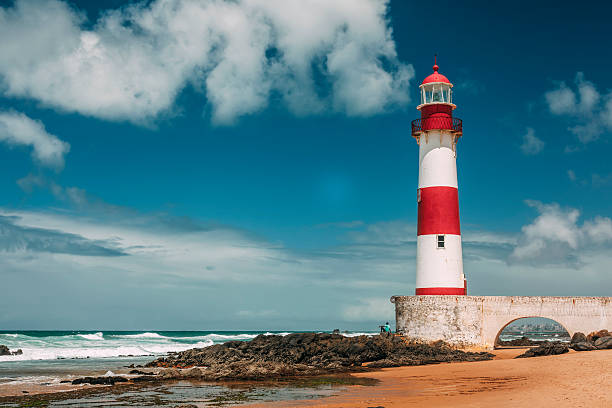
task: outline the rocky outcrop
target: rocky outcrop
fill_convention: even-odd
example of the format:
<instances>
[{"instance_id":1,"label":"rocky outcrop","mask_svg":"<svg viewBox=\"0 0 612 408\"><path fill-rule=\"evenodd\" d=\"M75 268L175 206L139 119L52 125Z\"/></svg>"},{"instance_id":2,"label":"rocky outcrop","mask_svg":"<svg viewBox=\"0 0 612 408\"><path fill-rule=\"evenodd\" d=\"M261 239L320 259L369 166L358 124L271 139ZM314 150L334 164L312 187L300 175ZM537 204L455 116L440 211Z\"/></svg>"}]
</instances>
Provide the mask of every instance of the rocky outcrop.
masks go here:
<instances>
[{"instance_id":1,"label":"rocky outcrop","mask_svg":"<svg viewBox=\"0 0 612 408\"><path fill-rule=\"evenodd\" d=\"M86 377L74 379L71 383L74 385L82 384L103 385L113 385L120 382L129 382L125 377L117 376L102 376L100 377Z\"/></svg>"},{"instance_id":2,"label":"rocky outcrop","mask_svg":"<svg viewBox=\"0 0 612 408\"><path fill-rule=\"evenodd\" d=\"M321 333L296 333L285 336L273 335L261 335L248 342L234 341L212 346L175 353L147 364L147 367L166 367L174 369L178 368L201 367L191 369L189 375L207 380L221 380L230 379L253 380L291 376L315 375L340 372L361 371L376 367L386 367L431 364L446 362L490 360L494 355L484 352L478 353L466 352L454 349L442 342L431 344L408 343L402 337L390 335L349 337L335 334ZM185 372L178 373L170 369L160 375L169 378L186 376Z\"/></svg>"},{"instance_id":3,"label":"rocky outcrop","mask_svg":"<svg viewBox=\"0 0 612 408\"><path fill-rule=\"evenodd\" d=\"M532 340L524 336L522 338L505 341L499 340L498 342L498 346L535 346L540 345L546 342L547 341L540 341Z\"/></svg>"},{"instance_id":4,"label":"rocky outcrop","mask_svg":"<svg viewBox=\"0 0 612 408\"><path fill-rule=\"evenodd\" d=\"M577 351L587 351L608 349L612 349L612 334L607 331L609 330L601 330L597 332L593 332L586 336L582 333L578 332L573 335L570 345L570 348Z\"/></svg>"},{"instance_id":5,"label":"rocky outcrop","mask_svg":"<svg viewBox=\"0 0 612 408\"><path fill-rule=\"evenodd\" d=\"M13 352L10 351L8 347L4 345L0 345L0 356L15 355L22 355L23 353L21 349L19 349Z\"/></svg>"},{"instance_id":6,"label":"rocky outcrop","mask_svg":"<svg viewBox=\"0 0 612 408\"><path fill-rule=\"evenodd\" d=\"M587 340L594 343L596 341L600 338L604 337L608 337L612 336L612 334L608 332L609 331L604 329L599 331L590 333L587 337Z\"/></svg>"},{"instance_id":7,"label":"rocky outcrop","mask_svg":"<svg viewBox=\"0 0 612 408\"><path fill-rule=\"evenodd\" d=\"M524 353L515 358L525 358L542 356L563 354L569 352L569 346L566 344L558 342L548 342L537 347L532 348L528 350Z\"/></svg>"},{"instance_id":8,"label":"rocky outcrop","mask_svg":"<svg viewBox=\"0 0 612 408\"><path fill-rule=\"evenodd\" d=\"M612 349L612 334L611 336L601 337L598 338L593 344L598 350L607 349Z\"/></svg>"},{"instance_id":9,"label":"rocky outcrop","mask_svg":"<svg viewBox=\"0 0 612 408\"><path fill-rule=\"evenodd\" d=\"M588 341L586 336L583 334L585 333L577 332L572 336L570 344L571 343L572 344L587 342Z\"/></svg>"}]
</instances>

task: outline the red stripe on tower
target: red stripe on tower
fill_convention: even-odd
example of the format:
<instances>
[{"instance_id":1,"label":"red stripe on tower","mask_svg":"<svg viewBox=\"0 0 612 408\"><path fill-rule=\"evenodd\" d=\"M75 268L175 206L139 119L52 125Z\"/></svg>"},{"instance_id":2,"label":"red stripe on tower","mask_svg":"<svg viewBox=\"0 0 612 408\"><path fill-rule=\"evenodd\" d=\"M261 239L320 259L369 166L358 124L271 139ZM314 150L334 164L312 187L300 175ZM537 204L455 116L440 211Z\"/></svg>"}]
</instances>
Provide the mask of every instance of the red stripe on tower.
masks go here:
<instances>
[{"instance_id":1,"label":"red stripe on tower","mask_svg":"<svg viewBox=\"0 0 612 408\"><path fill-rule=\"evenodd\" d=\"M460 235L459 211L458 200L458 189L454 187L439 186L441 187L429 187L420 189L420 201L418 204L418 220L417 235L438 234L451 234Z\"/></svg>"}]
</instances>

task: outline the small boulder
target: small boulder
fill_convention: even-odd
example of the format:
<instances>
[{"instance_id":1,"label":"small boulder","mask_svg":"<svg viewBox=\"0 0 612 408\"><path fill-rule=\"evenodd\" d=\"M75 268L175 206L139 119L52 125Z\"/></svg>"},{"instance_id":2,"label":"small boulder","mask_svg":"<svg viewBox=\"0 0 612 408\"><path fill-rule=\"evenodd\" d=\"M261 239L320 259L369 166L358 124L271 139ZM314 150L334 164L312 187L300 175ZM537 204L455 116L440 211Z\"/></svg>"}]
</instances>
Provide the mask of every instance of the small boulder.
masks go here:
<instances>
[{"instance_id":1,"label":"small boulder","mask_svg":"<svg viewBox=\"0 0 612 408\"><path fill-rule=\"evenodd\" d=\"M193 367L195 368L188 369L182 372L182 375L186 378L201 378L203 374L201 369L197 367Z\"/></svg>"},{"instance_id":2,"label":"small boulder","mask_svg":"<svg viewBox=\"0 0 612 408\"><path fill-rule=\"evenodd\" d=\"M22 355L23 353L22 349L19 349L11 353L13 355Z\"/></svg>"},{"instance_id":3,"label":"small boulder","mask_svg":"<svg viewBox=\"0 0 612 408\"><path fill-rule=\"evenodd\" d=\"M598 349L591 343L586 341L583 342L573 343L570 346L573 350L578 351L590 351Z\"/></svg>"},{"instance_id":4,"label":"small boulder","mask_svg":"<svg viewBox=\"0 0 612 408\"><path fill-rule=\"evenodd\" d=\"M176 379L181 377L181 373L177 369L171 368L169 369L164 370L159 374L159 378L167 380L170 379Z\"/></svg>"},{"instance_id":5,"label":"small boulder","mask_svg":"<svg viewBox=\"0 0 612 408\"><path fill-rule=\"evenodd\" d=\"M604 337L601 337L597 339L594 343L595 347L600 350L605 349L611 349L612 347L612 336L608 336Z\"/></svg>"},{"instance_id":6,"label":"small boulder","mask_svg":"<svg viewBox=\"0 0 612 408\"><path fill-rule=\"evenodd\" d=\"M540 346L536 347L530 349L524 353L515 358L527 358L532 357L552 355L556 355L566 353L570 350L567 344L556 342L546 343Z\"/></svg>"},{"instance_id":7,"label":"small boulder","mask_svg":"<svg viewBox=\"0 0 612 408\"><path fill-rule=\"evenodd\" d=\"M587 342L587 337L584 333L580 332L575 332L571 339L571 344L582 343Z\"/></svg>"},{"instance_id":8,"label":"small boulder","mask_svg":"<svg viewBox=\"0 0 612 408\"><path fill-rule=\"evenodd\" d=\"M4 345L0 345L0 356L11 355L11 353L8 347Z\"/></svg>"},{"instance_id":9,"label":"small boulder","mask_svg":"<svg viewBox=\"0 0 612 408\"><path fill-rule=\"evenodd\" d=\"M607 337L612 336L612 334L607 331L609 330L604 330L600 330L599 331L590 333L587 337L587 340L593 342L594 342L598 339L603 337Z\"/></svg>"}]
</instances>

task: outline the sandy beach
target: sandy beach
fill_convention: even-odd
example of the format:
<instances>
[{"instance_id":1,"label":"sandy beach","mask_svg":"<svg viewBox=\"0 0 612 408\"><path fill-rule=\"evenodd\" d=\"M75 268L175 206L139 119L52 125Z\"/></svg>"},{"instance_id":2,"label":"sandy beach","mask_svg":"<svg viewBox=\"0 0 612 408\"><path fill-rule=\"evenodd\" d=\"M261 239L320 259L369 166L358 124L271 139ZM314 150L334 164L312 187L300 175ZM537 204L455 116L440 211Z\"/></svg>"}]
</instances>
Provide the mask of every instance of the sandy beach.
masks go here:
<instances>
[{"instance_id":1,"label":"sandy beach","mask_svg":"<svg viewBox=\"0 0 612 408\"><path fill-rule=\"evenodd\" d=\"M489 361L450 363L432 365L389 368L371 372L357 373L352 376L379 380L378 384L373 386L353 385L336 389L337 394L323 398L303 400L297 399L241 405L251 408L276 407L342 407L346 408L361 407L482 407L605 407L612 406L612 389L608 386L612 378L612 350L588 352L571 352L561 355L521 359L513 358L524 352L526 348L510 348L495 351L496 358ZM57 393L51 399L92 397L99 392L129 390L147 393L147 389L120 385L113 387L77 387L66 384L52 389ZM48 387L31 385L26 387L2 387L3 402L11 401L11 395L16 397L22 395L22 390L27 389L31 395L50 392ZM193 390L188 391L198 396L197 384L186 382L182 386ZM302 396L294 395L299 398L316 395L316 392L304 390ZM256 382L251 386L262 386ZM60 396L67 391L66 397Z\"/></svg>"},{"instance_id":2,"label":"sandy beach","mask_svg":"<svg viewBox=\"0 0 612 408\"><path fill-rule=\"evenodd\" d=\"M306 401L285 401L277 403L251 404L248 408L271 407L385 407L528 407L612 407L612 390L610 383L612 376L612 350L589 352L572 352L562 355L521 359L513 359L525 349L496 350L497 359L489 361L392 368L370 373L362 373L354 375L379 379L381 384L373 387L352 386L338 395L323 399Z\"/></svg>"}]
</instances>

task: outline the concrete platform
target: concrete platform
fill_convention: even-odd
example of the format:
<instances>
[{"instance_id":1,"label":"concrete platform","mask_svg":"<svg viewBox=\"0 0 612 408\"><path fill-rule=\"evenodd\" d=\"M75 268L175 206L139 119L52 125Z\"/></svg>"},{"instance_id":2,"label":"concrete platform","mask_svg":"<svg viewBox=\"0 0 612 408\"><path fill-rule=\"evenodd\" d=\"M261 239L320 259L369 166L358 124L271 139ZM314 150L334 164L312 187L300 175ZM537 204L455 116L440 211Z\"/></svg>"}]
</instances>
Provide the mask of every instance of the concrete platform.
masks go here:
<instances>
[{"instance_id":1,"label":"concrete platform","mask_svg":"<svg viewBox=\"0 0 612 408\"><path fill-rule=\"evenodd\" d=\"M612 330L612 297L560 297L538 296L393 296L390 301L395 304L396 316L396 331L409 338L421 341L430 341L443 340L451 344L462 347L493 349L501 331L510 323L520 318L533 317L542 317L554 320L560 324L572 335L576 332L588 333L603 329Z\"/></svg>"}]
</instances>

